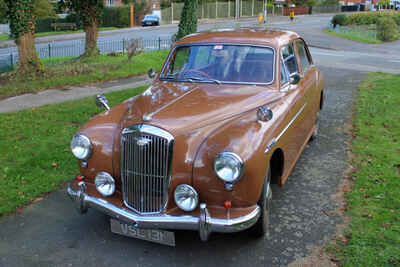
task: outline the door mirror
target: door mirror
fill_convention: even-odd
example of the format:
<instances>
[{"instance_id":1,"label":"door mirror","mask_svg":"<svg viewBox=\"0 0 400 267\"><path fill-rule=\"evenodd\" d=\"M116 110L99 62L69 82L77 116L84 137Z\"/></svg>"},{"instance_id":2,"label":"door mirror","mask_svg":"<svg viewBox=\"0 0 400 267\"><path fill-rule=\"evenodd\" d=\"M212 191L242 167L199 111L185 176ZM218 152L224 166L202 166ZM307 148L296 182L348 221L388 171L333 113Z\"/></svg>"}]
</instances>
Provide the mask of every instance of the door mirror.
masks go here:
<instances>
[{"instance_id":1,"label":"door mirror","mask_svg":"<svg viewBox=\"0 0 400 267\"><path fill-rule=\"evenodd\" d=\"M300 75L296 73L296 74L291 75L290 78L290 84L295 85L299 83L301 79L301 76Z\"/></svg>"},{"instance_id":2,"label":"door mirror","mask_svg":"<svg viewBox=\"0 0 400 267\"><path fill-rule=\"evenodd\" d=\"M148 70L148 74L149 78L153 79L156 75L155 71L151 68L151 69Z\"/></svg>"},{"instance_id":3,"label":"door mirror","mask_svg":"<svg viewBox=\"0 0 400 267\"><path fill-rule=\"evenodd\" d=\"M97 106L101 108L103 108L107 110L111 110L110 109L107 98L103 95L97 95L95 99L96 106Z\"/></svg>"}]
</instances>

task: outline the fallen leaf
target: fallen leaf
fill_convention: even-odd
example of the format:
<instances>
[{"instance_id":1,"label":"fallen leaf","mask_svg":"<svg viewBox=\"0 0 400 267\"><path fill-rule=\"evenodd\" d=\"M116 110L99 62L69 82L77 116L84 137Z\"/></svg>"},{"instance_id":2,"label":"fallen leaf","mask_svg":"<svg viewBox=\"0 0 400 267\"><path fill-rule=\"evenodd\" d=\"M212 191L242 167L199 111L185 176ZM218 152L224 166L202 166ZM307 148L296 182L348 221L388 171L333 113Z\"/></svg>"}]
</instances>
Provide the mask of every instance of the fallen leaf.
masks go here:
<instances>
[{"instance_id":1,"label":"fallen leaf","mask_svg":"<svg viewBox=\"0 0 400 267\"><path fill-rule=\"evenodd\" d=\"M325 215L331 217L329 216L333 216L333 214L331 213L326 212L328 211L323 210L322 211Z\"/></svg>"},{"instance_id":2,"label":"fallen leaf","mask_svg":"<svg viewBox=\"0 0 400 267\"><path fill-rule=\"evenodd\" d=\"M365 194L364 197L365 198L370 198L370 195L369 194Z\"/></svg>"},{"instance_id":3,"label":"fallen leaf","mask_svg":"<svg viewBox=\"0 0 400 267\"><path fill-rule=\"evenodd\" d=\"M386 227L384 228L391 226L391 224L389 223L386 223L382 224L382 227Z\"/></svg>"},{"instance_id":4,"label":"fallen leaf","mask_svg":"<svg viewBox=\"0 0 400 267\"><path fill-rule=\"evenodd\" d=\"M41 201L42 199L43 201L43 197L38 197L40 198L36 198L36 199L31 202L34 203Z\"/></svg>"},{"instance_id":5,"label":"fallen leaf","mask_svg":"<svg viewBox=\"0 0 400 267\"><path fill-rule=\"evenodd\" d=\"M59 165L55 162L53 162L52 165L53 167L57 167Z\"/></svg>"},{"instance_id":6,"label":"fallen leaf","mask_svg":"<svg viewBox=\"0 0 400 267\"><path fill-rule=\"evenodd\" d=\"M22 180L22 184L26 184L27 182L24 180Z\"/></svg>"},{"instance_id":7,"label":"fallen leaf","mask_svg":"<svg viewBox=\"0 0 400 267\"><path fill-rule=\"evenodd\" d=\"M347 192L350 191L349 187L348 186L344 186L343 188L343 192Z\"/></svg>"}]
</instances>

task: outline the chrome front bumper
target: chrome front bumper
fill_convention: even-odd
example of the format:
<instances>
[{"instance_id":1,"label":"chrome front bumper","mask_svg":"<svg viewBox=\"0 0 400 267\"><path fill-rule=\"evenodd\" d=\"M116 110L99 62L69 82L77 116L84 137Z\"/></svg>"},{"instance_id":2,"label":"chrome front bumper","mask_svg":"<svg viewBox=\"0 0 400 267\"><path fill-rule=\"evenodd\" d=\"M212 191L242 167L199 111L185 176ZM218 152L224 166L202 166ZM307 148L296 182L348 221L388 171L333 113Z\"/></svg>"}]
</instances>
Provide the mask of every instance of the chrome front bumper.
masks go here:
<instances>
[{"instance_id":1,"label":"chrome front bumper","mask_svg":"<svg viewBox=\"0 0 400 267\"><path fill-rule=\"evenodd\" d=\"M212 232L229 233L238 232L249 228L257 222L261 211L259 205L250 213L240 217L229 219L220 219L211 217L205 203L200 204L200 213L199 217L189 215L179 216L172 216L165 214L161 214L157 216L143 216L126 209L118 207L102 199L90 196L86 192L86 188L84 183L80 181L78 190L74 189L71 184L68 185L67 192L70 197L75 203L79 212L84 213L87 211L88 207L92 207L120 221L131 224L138 228L151 229L190 230L199 231L200 237L202 241L207 241L209 236Z\"/></svg>"}]
</instances>

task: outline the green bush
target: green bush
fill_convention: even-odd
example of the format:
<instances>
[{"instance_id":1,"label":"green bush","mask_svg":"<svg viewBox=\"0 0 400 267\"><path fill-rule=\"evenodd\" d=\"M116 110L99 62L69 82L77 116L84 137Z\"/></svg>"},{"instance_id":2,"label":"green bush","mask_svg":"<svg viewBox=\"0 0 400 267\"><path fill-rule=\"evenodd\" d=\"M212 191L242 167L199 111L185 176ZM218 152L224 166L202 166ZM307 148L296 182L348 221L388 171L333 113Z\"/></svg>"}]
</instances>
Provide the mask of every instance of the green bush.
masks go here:
<instances>
[{"instance_id":1,"label":"green bush","mask_svg":"<svg viewBox=\"0 0 400 267\"><path fill-rule=\"evenodd\" d=\"M130 19L130 7L128 6L123 6L121 7L108 7L104 8L103 16L102 21L102 27L117 27L121 28L125 27L129 27Z\"/></svg>"},{"instance_id":2,"label":"green bush","mask_svg":"<svg viewBox=\"0 0 400 267\"><path fill-rule=\"evenodd\" d=\"M392 11L378 11L374 12L357 12L353 13L348 16L348 20L349 24L363 25L376 24L378 19L380 18L389 17L393 19L394 19L398 26L399 24L400 26L400 12Z\"/></svg>"},{"instance_id":3,"label":"green bush","mask_svg":"<svg viewBox=\"0 0 400 267\"><path fill-rule=\"evenodd\" d=\"M336 15L332 18L331 23L332 23L335 28L337 24L338 25L343 26L348 24L348 17L344 14L338 14Z\"/></svg>"},{"instance_id":4,"label":"green bush","mask_svg":"<svg viewBox=\"0 0 400 267\"><path fill-rule=\"evenodd\" d=\"M54 23L55 19L53 18L45 18L41 19L37 19L35 25L35 32L38 33L45 32L49 32L53 31L51 24Z\"/></svg>"},{"instance_id":5,"label":"green bush","mask_svg":"<svg viewBox=\"0 0 400 267\"><path fill-rule=\"evenodd\" d=\"M115 27L122 28L130 26L130 6L126 6L116 7L105 7L104 10L102 20L102 27ZM148 11L149 13L149 8L145 1L141 3L136 3L134 6L135 24L140 26L140 20Z\"/></svg>"},{"instance_id":6,"label":"green bush","mask_svg":"<svg viewBox=\"0 0 400 267\"><path fill-rule=\"evenodd\" d=\"M398 27L396 23L393 18L387 17L383 17L378 19L376 24L377 28L377 38L383 41L393 41L399 38L399 32Z\"/></svg>"}]
</instances>

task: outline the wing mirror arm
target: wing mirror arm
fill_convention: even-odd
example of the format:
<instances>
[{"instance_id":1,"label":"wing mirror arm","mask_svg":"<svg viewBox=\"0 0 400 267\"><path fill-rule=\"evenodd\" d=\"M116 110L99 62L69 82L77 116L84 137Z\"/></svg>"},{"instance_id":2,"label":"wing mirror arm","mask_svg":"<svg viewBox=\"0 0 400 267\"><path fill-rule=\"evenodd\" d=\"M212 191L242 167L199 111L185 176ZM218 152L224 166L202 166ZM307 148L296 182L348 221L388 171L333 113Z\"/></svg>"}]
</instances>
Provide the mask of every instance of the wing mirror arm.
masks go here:
<instances>
[{"instance_id":1,"label":"wing mirror arm","mask_svg":"<svg viewBox=\"0 0 400 267\"><path fill-rule=\"evenodd\" d=\"M101 107L99 108L103 108L107 110L110 110L110 107L108 103L108 99L103 95L97 95L95 99L96 106Z\"/></svg>"},{"instance_id":2,"label":"wing mirror arm","mask_svg":"<svg viewBox=\"0 0 400 267\"><path fill-rule=\"evenodd\" d=\"M299 83L301 79L301 75L297 73L296 73L290 76L290 83L291 85L295 85Z\"/></svg>"}]
</instances>

